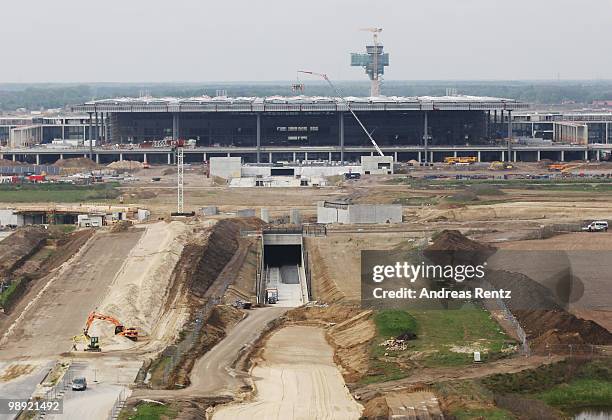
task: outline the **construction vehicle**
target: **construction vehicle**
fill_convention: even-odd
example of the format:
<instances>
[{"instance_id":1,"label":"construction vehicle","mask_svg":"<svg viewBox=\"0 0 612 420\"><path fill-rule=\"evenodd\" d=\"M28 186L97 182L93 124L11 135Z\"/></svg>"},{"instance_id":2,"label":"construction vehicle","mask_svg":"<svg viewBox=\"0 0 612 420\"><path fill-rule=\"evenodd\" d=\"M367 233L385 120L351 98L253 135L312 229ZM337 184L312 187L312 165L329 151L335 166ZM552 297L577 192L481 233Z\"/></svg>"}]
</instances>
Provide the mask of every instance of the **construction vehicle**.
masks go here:
<instances>
[{"instance_id":1,"label":"construction vehicle","mask_svg":"<svg viewBox=\"0 0 612 420\"><path fill-rule=\"evenodd\" d=\"M85 347L85 351L92 352L101 352L101 348L99 344L99 338L94 336L95 337L89 337L89 342L86 348Z\"/></svg>"},{"instance_id":2,"label":"construction vehicle","mask_svg":"<svg viewBox=\"0 0 612 420\"><path fill-rule=\"evenodd\" d=\"M456 164L472 164L477 162L477 158L472 156L467 156L469 157L447 157L444 159L444 163L451 165Z\"/></svg>"},{"instance_id":3,"label":"construction vehicle","mask_svg":"<svg viewBox=\"0 0 612 420\"><path fill-rule=\"evenodd\" d=\"M507 170L512 169L515 167L511 164L506 162L497 161L491 162L491 163L489 167L489 170Z\"/></svg>"},{"instance_id":4,"label":"construction vehicle","mask_svg":"<svg viewBox=\"0 0 612 420\"><path fill-rule=\"evenodd\" d=\"M115 325L115 335L125 336L127 338L133 341L137 341L138 337L138 330L133 327L126 327L118 320L114 317L102 314L92 311L89 315L84 329L82 334L88 339L92 339L95 337L90 337L88 333L93 321L97 319L110 322Z\"/></svg>"},{"instance_id":5,"label":"construction vehicle","mask_svg":"<svg viewBox=\"0 0 612 420\"><path fill-rule=\"evenodd\" d=\"M271 304L276 304L278 301L278 289L276 288L267 288L265 292L266 292L265 299L266 303Z\"/></svg>"},{"instance_id":6,"label":"construction vehicle","mask_svg":"<svg viewBox=\"0 0 612 420\"><path fill-rule=\"evenodd\" d=\"M233 306L236 308L241 309L251 309L252 307L252 302L248 301L244 301L240 299L238 299L234 302Z\"/></svg>"}]
</instances>

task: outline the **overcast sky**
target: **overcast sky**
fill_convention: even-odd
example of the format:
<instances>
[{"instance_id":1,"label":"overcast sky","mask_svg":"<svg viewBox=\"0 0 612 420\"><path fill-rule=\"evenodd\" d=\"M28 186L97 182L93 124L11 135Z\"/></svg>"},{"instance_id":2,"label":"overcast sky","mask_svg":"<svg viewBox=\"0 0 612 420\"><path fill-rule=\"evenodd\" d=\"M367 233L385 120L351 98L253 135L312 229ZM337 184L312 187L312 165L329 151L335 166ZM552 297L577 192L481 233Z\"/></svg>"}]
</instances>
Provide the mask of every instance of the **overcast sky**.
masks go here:
<instances>
[{"instance_id":1,"label":"overcast sky","mask_svg":"<svg viewBox=\"0 0 612 420\"><path fill-rule=\"evenodd\" d=\"M557 79L612 79L612 0L216 0L109 0L98 2L78 0L5 0L1 4L0 45L0 82L79 82L112 81L138 82L205 81L263 81L295 79L297 68L329 73L335 80L364 80L363 70L349 67L349 53L362 51L371 34L357 30L362 27L383 26L382 41L390 56L391 65L386 74L387 80Z\"/></svg>"}]
</instances>

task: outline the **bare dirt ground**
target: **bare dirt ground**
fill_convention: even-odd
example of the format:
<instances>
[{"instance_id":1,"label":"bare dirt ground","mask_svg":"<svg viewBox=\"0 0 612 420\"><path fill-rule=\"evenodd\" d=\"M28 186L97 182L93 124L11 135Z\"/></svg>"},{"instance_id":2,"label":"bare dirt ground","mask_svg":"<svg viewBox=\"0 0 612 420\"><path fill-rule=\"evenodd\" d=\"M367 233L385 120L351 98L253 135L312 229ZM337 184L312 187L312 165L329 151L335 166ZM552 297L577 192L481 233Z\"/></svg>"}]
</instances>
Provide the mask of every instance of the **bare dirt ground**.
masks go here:
<instances>
[{"instance_id":1,"label":"bare dirt ground","mask_svg":"<svg viewBox=\"0 0 612 420\"><path fill-rule=\"evenodd\" d=\"M399 248L408 248L418 243L425 235L420 232L391 232L386 233L368 232L368 228L364 228L359 231L348 233L336 233L331 231L327 237L306 238L306 249L310 255L313 278L314 299L326 302L335 302L341 300L356 302L360 299L361 265L361 250L387 250Z\"/></svg>"},{"instance_id":2,"label":"bare dirt ground","mask_svg":"<svg viewBox=\"0 0 612 420\"><path fill-rule=\"evenodd\" d=\"M575 284L572 293L569 311L580 317L593 320L612 332L612 306L609 293L609 281L612 270L612 262L607 256L612 250L612 233L598 233L580 232L560 235L548 239L507 242L496 244L500 249L492 258L491 264L496 264L503 268L522 273L534 280L549 287L556 287L552 283L556 275L563 270L570 269L575 277ZM516 265L517 260L522 262Z\"/></svg>"},{"instance_id":3,"label":"bare dirt ground","mask_svg":"<svg viewBox=\"0 0 612 420\"><path fill-rule=\"evenodd\" d=\"M46 289L40 290L36 296L26 296L26 300L32 305L23 311L20 318L3 335L0 359L13 359L55 357L59 354L70 349L73 336L78 334L84 326L88 313L99 305L101 296L108 287L130 250L137 242L142 234L141 230L134 229L127 232L117 234L101 233L94 236L77 255L48 280Z\"/></svg>"},{"instance_id":4,"label":"bare dirt ground","mask_svg":"<svg viewBox=\"0 0 612 420\"><path fill-rule=\"evenodd\" d=\"M333 361L333 350L325 340L324 331L318 327L298 326L288 326L277 331L268 340L260 360L252 370L252 374L256 393L252 401L218 407L212 417L217 420L242 418L247 419L298 419L315 418L338 419L359 419L362 408L352 397L345 385L341 375Z\"/></svg>"}]
</instances>

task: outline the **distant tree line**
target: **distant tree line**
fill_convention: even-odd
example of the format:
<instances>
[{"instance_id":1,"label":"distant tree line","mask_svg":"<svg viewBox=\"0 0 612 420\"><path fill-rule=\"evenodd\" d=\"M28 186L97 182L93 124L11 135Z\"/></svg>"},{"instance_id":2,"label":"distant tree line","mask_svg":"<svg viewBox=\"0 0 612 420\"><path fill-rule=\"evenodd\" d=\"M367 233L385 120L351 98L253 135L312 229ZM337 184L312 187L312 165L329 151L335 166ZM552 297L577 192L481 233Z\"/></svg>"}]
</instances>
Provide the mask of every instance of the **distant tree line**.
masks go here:
<instances>
[{"instance_id":1,"label":"distant tree line","mask_svg":"<svg viewBox=\"0 0 612 420\"><path fill-rule=\"evenodd\" d=\"M73 84L0 84L0 111L13 111L20 108L35 110L66 107L91 100L127 96L140 96L144 94L157 97L168 96L184 97L205 95L214 96L218 90L225 90L229 96L251 96L296 95L291 90L291 82L262 82L258 83L170 83L148 84L113 83ZM612 100L612 81L507 81L474 82L460 81L384 81L382 91L389 96L443 96L448 88L456 88L459 94L499 97L517 99L536 104L558 104L570 101L580 104L589 104L596 100ZM369 84L366 80L357 82L337 82L338 86L346 96L367 96L369 92ZM310 82L305 85L304 95L327 96L332 95L330 88L322 82Z\"/></svg>"}]
</instances>

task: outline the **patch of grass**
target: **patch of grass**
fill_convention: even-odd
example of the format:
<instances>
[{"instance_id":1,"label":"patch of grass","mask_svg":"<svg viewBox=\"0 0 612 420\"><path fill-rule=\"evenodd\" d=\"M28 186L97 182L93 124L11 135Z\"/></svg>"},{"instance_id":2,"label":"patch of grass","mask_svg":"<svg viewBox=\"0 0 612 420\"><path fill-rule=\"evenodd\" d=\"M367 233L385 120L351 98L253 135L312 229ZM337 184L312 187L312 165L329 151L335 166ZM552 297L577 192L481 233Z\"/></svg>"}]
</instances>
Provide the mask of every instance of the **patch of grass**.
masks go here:
<instances>
[{"instance_id":1,"label":"patch of grass","mask_svg":"<svg viewBox=\"0 0 612 420\"><path fill-rule=\"evenodd\" d=\"M0 307L5 307L10 300L13 294L16 292L19 285L21 281L21 279L17 279L11 283L1 294L0 292Z\"/></svg>"},{"instance_id":2,"label":"patch of grass","mask_svg":"<svg viewBox=\"0 0 612 420\"><path fill-rule=\"evenodd\" d=\"M428 206L426 205L432 206L438 204L439 200L437 197L426 197L410 196L408 197L400 197L393 200L392 204L400 204L404 206Z\"/></svg>"},{"instance_id":3,"label":"patch of grass","mask_svg":"<svg viewBox=\"0 0 612 420\"><path fill-rule=\"evenodd\" d=\"M414 317L413 317L405 311L399 310L384 310L377 313L374 318L378 333L379 336L386 338L395 337L407 331L416 332L417 327L417 323Z\"/></svg>"},{"instance_id":4,"label":"patch of grass","mask_svg":"<svg viewBox=\"0 0 612 420\"><path fill-rule=\"evenodd\" d=\"M117 198L120 194L116 183L106 183L83 186L68 184L4 184L0 185L0 202L26 203L29 202L72 202L97 201Z\"/></svg>"},{"instance_id":5,"label":"patch of grass","mask_svg":"<svg viewBox=\"0 0 612 420\"><path fill-rule=\"evenodd\" d=\"M549 390L536 394L536 397L548 404L562 409L573 408L598 406L599 407L612 407L612 381L608 380L578 379L565 384L558 385Z\"/></svg>"},{"instance_id":6,"label":"patch of grass","mask_svg":"<svg viewBox=\"0 0 612 420\"><path fill-rule=\"evenodd\" d=\"M535 369L532 369L512 374L495 374L483 379L482 382L487 388L494 392L502 394L509 394L513 393L524 394L529 394L540 393L562 384L577 379L609 381L612 376L612 360L606 359L589 362L577 362L564 360L557 363L541 366Z\"/></svg>"},{"instance_id":7,"label":"patch of grass","mask_svg":"<svg viewBox=\"0 0 612 420\"><path fill-rule=\"evenodd\" d=\"M119 417L120 420L152 420L173 419L178 416L178 410L171 406L152 403L143 403L136 406L136 412L131 412L124 410Z\"/></svg>"},{"instance_id":8,"label":"patch of grass","mask_svg":"<svg viewBox=\"0 0 612 420\"><path fill-rule=\"evenodd\" d=\"M370 373L362 379L362 383L372 383L399 379L407 376L414 367L438 367L465 366L473 363L472 349L481 351L483 360L494 360L504 356L502 349L508 346L511 341L503 332L487 311L467 303L459 309L415 310L408 312L401 310L386 310L378 312L374 318L377 329L377 338L373 341L370 351ZM407 348L403 350L389 350L380 344L386 340L396 337L407 331L416 333L417 339L406 342Z\"/></svg>"},{"instance_id":9,"label":"patch of grass","mask_svg":"<svg viewBox=\"0 0 612 420\"><path fill-rule=\"evenodd\" d=\"M480 408L476 409L460 409L450 412L458 420L486 419L489 420L500 420L515 419L516 417L509 412L505 410L497 408Z\"/></svg>"},{"instance_id":10,"label":"patch of grass","mask_svg":"<svg viewBox=\"0 0 612 420\"><path fill-rule=\"evenodd\" d=\"M421 310L410 312L418 324L417 339L410 343L412 352L424 352L428 355L423 358L424 365L430 367L467 365L473 363L473 354L468 349L480 350L485 361L500 357L501 351L509 342L509 338L504 334L499 326L486 310L468 304L459 309ZM450 350L454 347L464 347L467 351L463 353Z\"/></svg>"}]
</instances>

